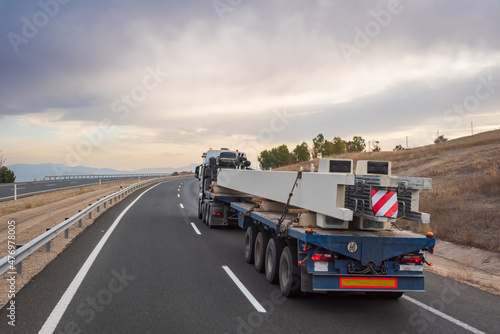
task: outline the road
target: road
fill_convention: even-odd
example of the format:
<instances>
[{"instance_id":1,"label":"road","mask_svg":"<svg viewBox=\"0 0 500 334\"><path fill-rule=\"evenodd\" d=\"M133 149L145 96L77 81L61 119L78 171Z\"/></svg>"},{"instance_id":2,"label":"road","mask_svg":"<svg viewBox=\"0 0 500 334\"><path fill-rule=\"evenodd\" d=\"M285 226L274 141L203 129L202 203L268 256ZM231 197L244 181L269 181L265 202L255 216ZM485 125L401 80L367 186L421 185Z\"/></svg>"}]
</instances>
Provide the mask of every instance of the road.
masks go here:
<instances>
[{"instance_id":1,"label":"road","mask_svg":"<svg viewBox=\"0 0 500 334\"><path fill-rule=\"evenodd\" d=\"M278 286L267 283L263 274L259 274L243 260L243 232L237 228L210 229L197 219L196 202L197 181L193 179L171 180L151 188L137 192L104 213L87 231L76 238L71 245L16 295L16 328L9 327L6 306L0 312L0 333L36 333L53 325L56 333L338 333L500 333L500 297L430 273L426 273L426 293L407 293L400 300L383 300L371 299L359 293L316 294L297 299L286 299L281 297ZM228 273L234 275L248 291L248 296L243 293ZM117 218L128 206L129 208L117 224ZM265 308L265 314L257 311L258 304Z\"/></svg>"},{"instance_id":2,"label":"road","mask_svg":"<svg viewBox=\"0 0 500 334\"><path fill-rule=\"evenodd\" d=\"M16 183L17 187L17 193L18 197L24 197L45 192L78 187L81 186L99 184L99 182L104 183L114 182L124 180L138 179L137 178L125 177L121 178L117 177L115 178L102 178L100 182L99 179L78 179L58 180L44 181L28 182ZM10 200L13 199L14 193L14 184L0 184L0 201Z\"/></svg>"}]
</instances>

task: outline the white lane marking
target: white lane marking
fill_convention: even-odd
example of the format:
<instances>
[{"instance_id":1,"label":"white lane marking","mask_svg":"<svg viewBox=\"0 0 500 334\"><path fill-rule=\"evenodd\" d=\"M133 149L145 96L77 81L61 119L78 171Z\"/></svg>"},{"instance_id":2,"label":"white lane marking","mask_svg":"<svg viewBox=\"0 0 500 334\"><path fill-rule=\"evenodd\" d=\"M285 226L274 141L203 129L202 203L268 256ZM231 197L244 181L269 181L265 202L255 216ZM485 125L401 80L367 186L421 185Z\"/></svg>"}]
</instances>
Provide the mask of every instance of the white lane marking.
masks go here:
<instances>
[{"instance_id":1,"label":"white lane marking","mask_svg":"<svg viewBox=\"0 0 500 334\"><path fill-rule=\"evenodd\" d=\"M74 182L70 182L70 184L74 184L79 182L77 181L72 181Z\"/></svg>"},{"instance_id":2,"label":"white lane marking","mask_svg":"<svg viewBox=\"0 0 500 334\"><path fill-rule=\"evenodd\" d=\"M46 185L47 187L52 186L56 186L56 184L48 184Z\"/></svg>"},{"instance_id":3,"label":"white lane marking","mask_svg":"<svg viewBox=\"0 0 500 334\"><path fill-rule=\"evenodd\" d=\"M264 308L255 298L241 282L227 266L223 266L223 268L229 276L245 296L252 304L258 312L262 313L266 313L266 311Z\"/></svg>"},{"instance_id":4,"label":"white lane marking","mask_svg":"<svg viewBox=\"0 0 500 334\"><path fill-rule=\"evenodd\" d=\"M180 191L180 188L177 190Z\"/></svg>"},{"instance_id":5,"label":"white lane marking","mask_svg":"<svg viewBox=\"0 0 500 334\"><path fill-rule=\"evenodd\" d=\"M180 194L176 195L180 198Z\"/></svg>"},{"instance_id":6,"label":"white lane marking","mask_svg":"<svg viewBox=\"0 0 500 334\"><path fill-rule=\"evenodd\" d=\"M180 206L183 210L184 208L184 207L182 203L181 202Z\"/></svg>"},{"instance_id":7,"label":"white lane marking","mask_svg":"<svg viewBox=\"0 0 500 334\"><path fill-rule=\"evenodd\" d=\"M25 187L17 187L17 190L21 190L26 189ZM14 189L15 188L10 189L13 191Z\"/></svg>"},{"instance_id":8,"label":"white lane marking","mask_svg":"<svg viewBox=\"0 0 500 334\"><path fill-rule=\"evenodd\" d=\"M192 221L191 224L193 228L198 235L201 235L201 233L194 223Z\"/></svg>"},{"instance_id":9,"label":"white lane marking","mask_svg":"<svg viewBox=\"0 0 500 334\"><path fill-rule=\"evenodd\" d=\"M86 275L105 244L116 227L126 213L142 196L155 187L161 184L160 183L147 190L140 195L124 210L121 213L116 219L103 237L96 246L71 283L57 304L39 332L39 334L52 334L55 330L58 324Z\"/></svg>"},{"instance_id":10,"label":"white lane marking","mask_svg":"<svg viewBox=\"0 0 500 334\"><path fill-rule=\"evenodd\" d=\"M403 295L402 298L435 314L461 327L473 333L478 334L485 334L485 332L481 331L454 318L446 314L427 305L423 303L405 295Z\"/></svg>"}]
</instances>

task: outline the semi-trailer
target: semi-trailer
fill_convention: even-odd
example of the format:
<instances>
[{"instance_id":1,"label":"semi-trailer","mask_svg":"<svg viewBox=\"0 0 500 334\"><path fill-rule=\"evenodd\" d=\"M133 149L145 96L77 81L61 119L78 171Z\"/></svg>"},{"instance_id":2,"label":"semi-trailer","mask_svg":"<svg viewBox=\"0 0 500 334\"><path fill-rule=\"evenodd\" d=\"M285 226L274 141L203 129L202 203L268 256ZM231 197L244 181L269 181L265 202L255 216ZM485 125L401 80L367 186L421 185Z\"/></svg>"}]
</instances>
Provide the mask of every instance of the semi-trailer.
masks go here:
<instances>
[{"instance_id":1,"label":"semi-trailer","mask_svg":"<svg viewBox=\"0 0 500 334\"><path fill-rule=\"evenodd\" d=\"M255 267L258 272L263 272L268 283L278 283L282 294L287 297L298 296L306 292L359 291L381 298L398 298L408 291L425 291L424 269L426 252L433 253L436 242L431 232L424 236L401 230L396 226L397 219L406 219L428 224L430 220L429 214L417 212L419 191L430 189L431 179L392 176L390 162L359 161L354 174L351 160L322 159L317 173L306 172L256 171L248 169L250 165L243 152L224 150L210 150L203 154L203 163L196 170L195 176L200 180L199 216L209 227L234 223L246 231L244 241L244 259Z\"/></svg>"}]
</instances>

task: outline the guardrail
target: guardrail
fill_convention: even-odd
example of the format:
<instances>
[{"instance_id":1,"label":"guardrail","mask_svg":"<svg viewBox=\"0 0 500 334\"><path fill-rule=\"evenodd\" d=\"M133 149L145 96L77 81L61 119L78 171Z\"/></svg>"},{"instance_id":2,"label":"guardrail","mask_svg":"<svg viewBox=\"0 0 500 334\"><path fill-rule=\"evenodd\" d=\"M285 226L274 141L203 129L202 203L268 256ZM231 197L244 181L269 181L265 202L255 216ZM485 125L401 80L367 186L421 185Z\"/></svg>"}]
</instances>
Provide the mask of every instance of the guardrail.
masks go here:
<instances>
[{"instance_id":1,"label":"guardrail","mask_svg":"<svg viewBox=\"0 0 500 334\"><path fill-rule=\"evenodd\" d=\"M133 178L137 177L139 178L146 177L150 178L151 177L166 177L172 175L169 173L146 173L142 174L134 173L127 173L123 174L100 174L78 175L61 175L45 176L43 179L44 181L59 180L87 179L113 178Z\"/></svg>"},{"instance_id":2,"label":"guardrail","mask_svg":"<svg viewBox=\"0 0 500 334\"><path fill-rule=\"evenodd\" d=\"M22 273L22 261L44 245L48 245L46 249L50 249L50 241L63 232L65 232L65 237L68 238L68 229L78 221L81 228L81 222L83 218L87 216L91 219L94 209L98 212L101 205L105 208L107 203L112 204L113 200L116 204L118 198L122 198L126 195L139 188L162 181L165 178L158 178L137 183L117 192L107 196L90 205L73 216L67 219L63 222L52 228L26 244L22 245L16 245L17 250L11 250L13 254L9 254L0 260L0 275L10 272L20 274Z\"/></svg>"}]
</instances>

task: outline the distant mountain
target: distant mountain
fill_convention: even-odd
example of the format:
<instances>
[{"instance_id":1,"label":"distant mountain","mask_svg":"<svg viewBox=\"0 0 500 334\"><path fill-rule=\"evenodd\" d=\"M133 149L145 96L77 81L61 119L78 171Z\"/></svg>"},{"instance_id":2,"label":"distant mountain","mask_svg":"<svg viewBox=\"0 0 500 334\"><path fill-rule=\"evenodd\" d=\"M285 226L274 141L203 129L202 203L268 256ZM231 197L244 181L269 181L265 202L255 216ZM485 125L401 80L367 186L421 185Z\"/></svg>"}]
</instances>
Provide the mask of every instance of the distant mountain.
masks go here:
<instances>
[{"instance_id":1,"label":"distant mountain","mask_svg":"<svg viewBox=\"0 0 500 334\"><path fill-rule=\"evenodd\" d=\"M159 168L149 168L130 171L123 171L106 168L95 168L83 166L70 167L60 164L52 164L49 163L45 164L14 164L7 166L10 169L16 174L16 182L24 182L38 180L42 180L45 176L62 175L84 175L107 174L146 173L169 173L185 171L193 171L197 164L192 164L187 166L175 168L171 167Z\"/></svg>"}]
</instances>

